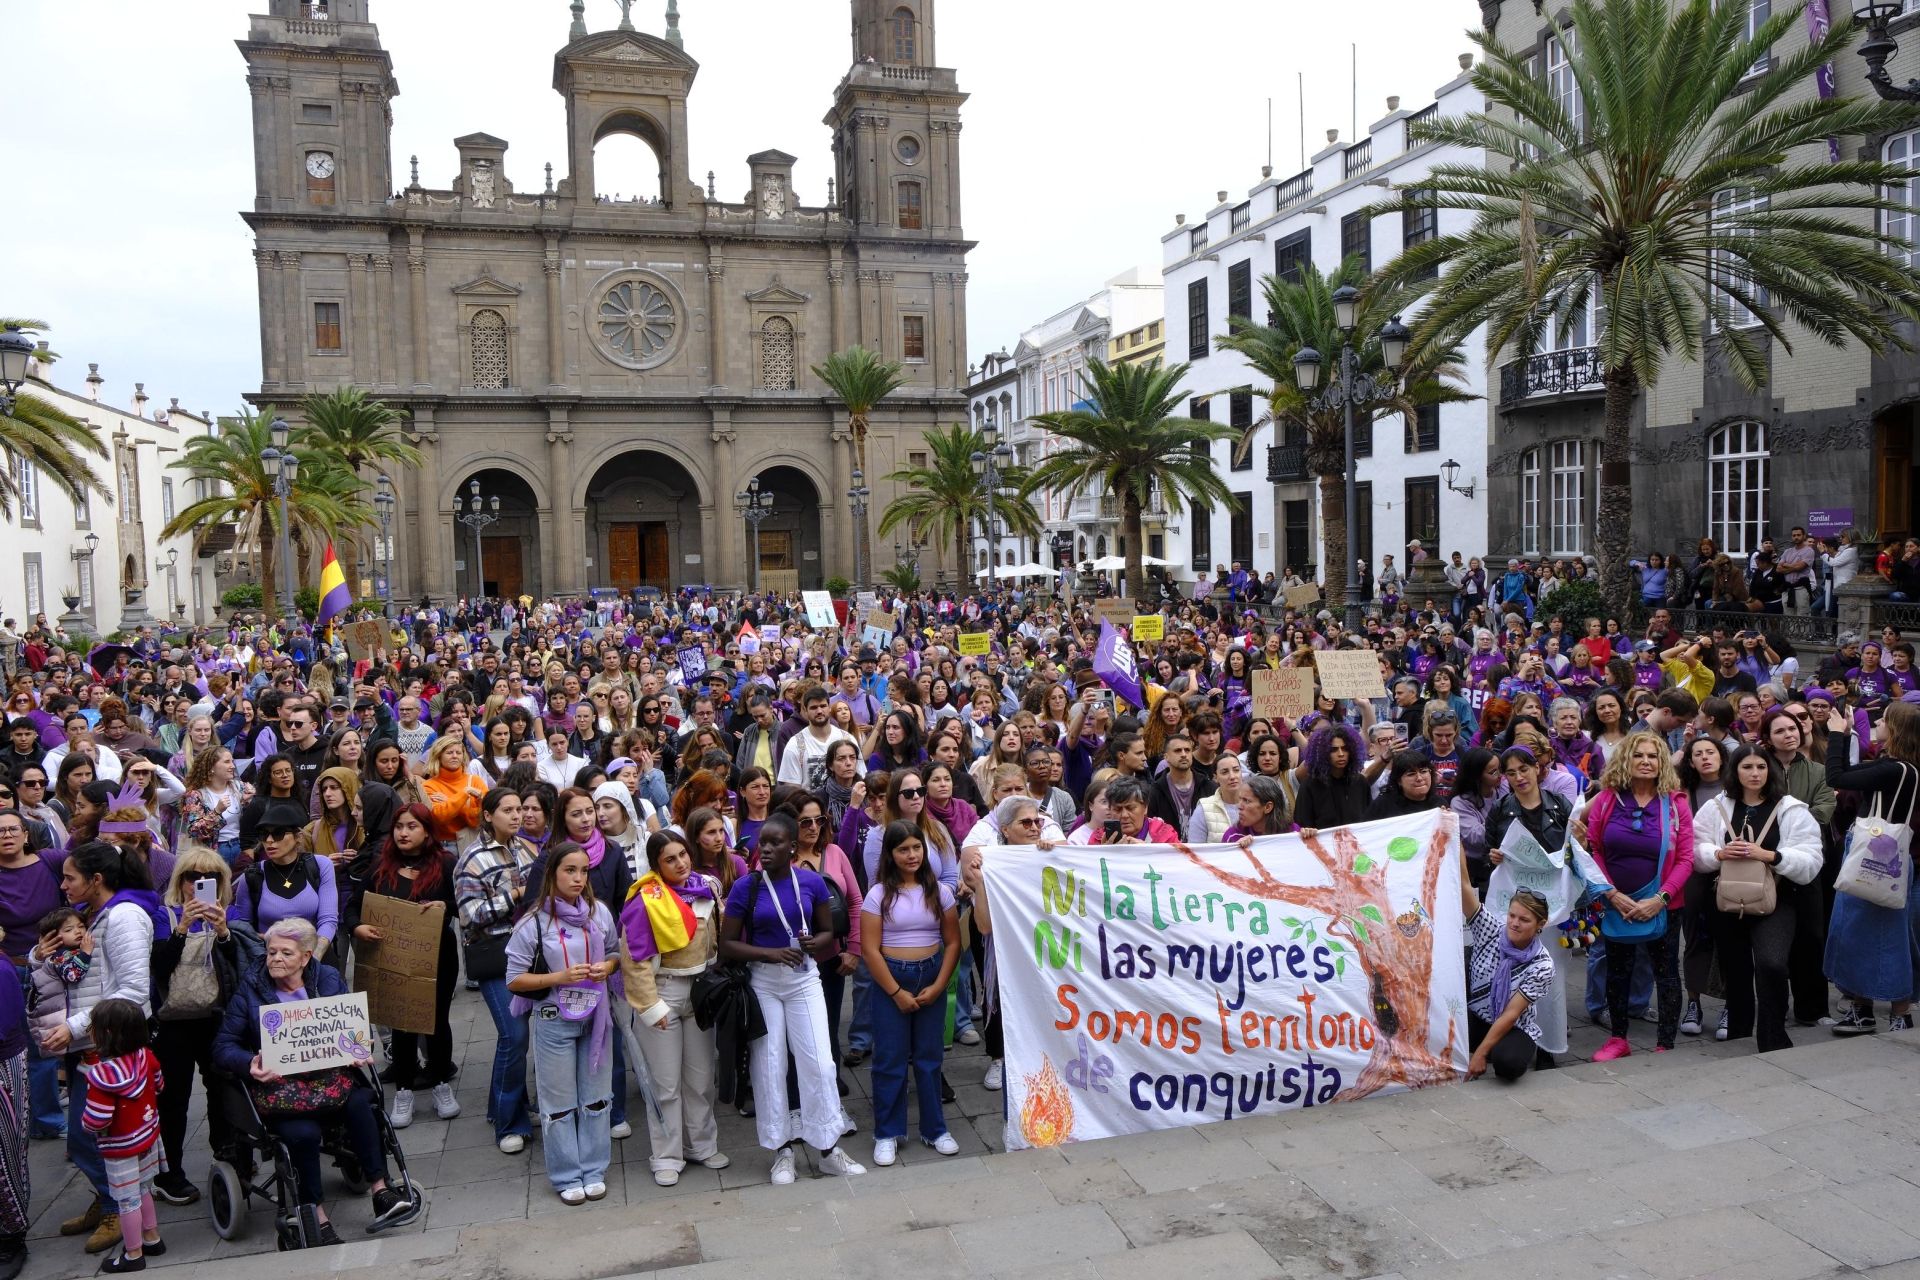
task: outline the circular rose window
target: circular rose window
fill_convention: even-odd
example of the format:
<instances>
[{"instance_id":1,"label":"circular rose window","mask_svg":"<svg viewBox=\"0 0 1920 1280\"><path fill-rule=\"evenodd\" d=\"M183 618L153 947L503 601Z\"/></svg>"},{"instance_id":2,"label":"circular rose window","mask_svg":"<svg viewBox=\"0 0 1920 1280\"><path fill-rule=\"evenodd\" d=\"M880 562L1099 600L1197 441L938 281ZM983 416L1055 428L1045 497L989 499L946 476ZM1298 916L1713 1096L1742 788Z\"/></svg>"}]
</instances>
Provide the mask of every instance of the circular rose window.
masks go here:
<instances>
[{"instance_id":1,"label":"circular rose window","mask_svg":"<svg viewBox=\"0 0 1920 1280\"><path fill-rule=\"evenodd\" d=\"M896 145L896 152L901 161L909 165L915 164L920 156L921 152L921 145L918 139L910 135L906 135L899 138Z\"/></svg>"},{"instance_id":2,"label":"circular rose window","mask_svg":"<svg viewBox=\"0 0 1920 1280\"><path fill-rule=\"evenodd\" d=\"M680 323L673 301L664 290L645 280L626 280L615 284L602 295L596 318L597 329L603 346L617 362L638 368L651 367L665 361L673 350Z\"/></svg>"}]
</instances>

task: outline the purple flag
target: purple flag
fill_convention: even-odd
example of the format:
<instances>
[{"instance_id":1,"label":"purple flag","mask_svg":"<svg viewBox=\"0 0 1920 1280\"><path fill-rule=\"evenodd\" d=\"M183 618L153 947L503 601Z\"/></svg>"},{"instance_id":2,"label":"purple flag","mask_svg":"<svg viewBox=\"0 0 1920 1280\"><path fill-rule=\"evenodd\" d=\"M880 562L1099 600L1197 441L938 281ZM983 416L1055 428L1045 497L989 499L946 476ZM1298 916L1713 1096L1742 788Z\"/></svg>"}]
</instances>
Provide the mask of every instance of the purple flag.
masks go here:
<instances>
[{"instance_id":1,"label":"purple flag","mask_svg":"<svg viewBox=\"0 0 1920 1280\"><path fill-rule=\"evenodd\" d=\"M1810 42L1815 43L1825 39L1830 29L1830 13L1828 0L1809 0L1805 13ZM1833 99L1836 89L1834 66L1830 63L1823 63L1815 72L1816 87L1820 100ZM1837 163L1841 160L1841 149L1838 137L1828 137L1830 162Z\"/></svg>"},{"instance_id":2,"label":"purple flag","mask_svg":"<svg viewBox=\"0 0 1920 1280\"><path fill-rule=\"evenodd\" d=\"M1093 672L1114 692L1137 708L1146 708L1145 694L1138 677L1134 651L1129 639L1109 622L1102 620L1100 636L1092 661Z\"/></svg>"}]
</instances>

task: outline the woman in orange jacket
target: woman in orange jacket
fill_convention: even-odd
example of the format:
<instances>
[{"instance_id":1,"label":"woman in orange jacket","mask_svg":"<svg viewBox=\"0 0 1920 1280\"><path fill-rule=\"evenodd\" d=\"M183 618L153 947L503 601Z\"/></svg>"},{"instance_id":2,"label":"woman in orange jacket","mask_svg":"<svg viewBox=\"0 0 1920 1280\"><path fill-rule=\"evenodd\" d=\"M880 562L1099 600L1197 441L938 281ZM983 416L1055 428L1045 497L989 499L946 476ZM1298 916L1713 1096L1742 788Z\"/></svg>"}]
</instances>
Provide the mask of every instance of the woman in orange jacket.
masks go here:
<instances>
[{"instance_id":1,"label":"woman in orange jacket","mask_svg":"<svg viewBox=\"0 0 1920 1280\"><path fill-rule=\"evenodd\" d=\"M464 835L478 829L482 813L482 802L487 785L468 771L468 755L464 744L456 734L437 739L427 751L425 761L427 775L421 785L432 817L431 830L432 837L451 849Z\"/></svg>"}]
</instances>

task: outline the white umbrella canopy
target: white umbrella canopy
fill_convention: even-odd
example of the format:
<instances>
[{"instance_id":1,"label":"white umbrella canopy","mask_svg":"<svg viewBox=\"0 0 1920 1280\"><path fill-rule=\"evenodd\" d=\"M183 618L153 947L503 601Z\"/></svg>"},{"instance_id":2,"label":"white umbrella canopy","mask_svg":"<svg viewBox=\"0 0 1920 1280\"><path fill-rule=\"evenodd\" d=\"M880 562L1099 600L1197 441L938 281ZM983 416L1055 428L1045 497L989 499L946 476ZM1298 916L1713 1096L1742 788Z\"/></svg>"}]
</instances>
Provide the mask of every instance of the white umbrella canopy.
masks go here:
<instances>
[{"instance_id":1,"label":"white umbrella canopy","mask_svg":"<svg viewBox=\"0 0 1920 1280\"><path fill-rule=\"evenodd\" d=\"M1040 576L1051 576L1057 571L1046 566L1030 563L1025 565L999 566L992 569L992 576L998 579L1010 579ZM988 571L982 570L975 576L986 577Z\"/></svg>"},{"instance_id":2,"label":"white umbrella canopy","mask_svg":"<svg viewBox=\"0 0 1920 1280\"><path fill-rule=\"evenodd\" d=\"M1124 557L1110 555L1090 562L1093 571L1110 571L1123 570L1127 565ZM1173 562L1150 556L1142 556L1142 567L1173 567Z\"/></svg>"}]
</instances>

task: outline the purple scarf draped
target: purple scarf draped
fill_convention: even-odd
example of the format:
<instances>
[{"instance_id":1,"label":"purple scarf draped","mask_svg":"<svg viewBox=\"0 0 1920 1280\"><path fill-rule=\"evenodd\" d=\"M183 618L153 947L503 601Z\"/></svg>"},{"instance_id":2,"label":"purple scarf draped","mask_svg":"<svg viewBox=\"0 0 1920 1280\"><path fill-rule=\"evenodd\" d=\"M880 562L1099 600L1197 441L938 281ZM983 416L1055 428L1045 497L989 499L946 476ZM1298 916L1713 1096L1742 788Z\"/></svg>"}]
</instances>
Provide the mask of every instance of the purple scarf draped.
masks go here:
<instances>
[{"instance_id":1,"label":"purple scarf draped","mask_svg":"<svg viewBox=\"0 0 1920 1280\"><path fill-rule=\"evenodd\" d=\"M580 848L588 854L590 869L597 868L605 856L607 845L603 834L596 826L588 838L577 842Z\"/></svg>"},{"instance_id":2,"label":"purple scarf draped","mask_svg":"<svg viewBox=\"0 0 1920 1280\"><path fill-rule=\"evenodd\" d=\"M580 899L570 904L557 896L549 901L550 916L560 928L563 942L567 940L568 931L577 931L585 945L587 964L600 963L606 959L605 954L595 955L599 948L592 917L584 894ZM589 1066L596 1072L606 1059L611 1042L611 1017L609 1003L614 994L606 982L590 982L566 985L600 992L591 1013L580 1016L591 1020ZM562 1016L574 1021L580 1019L564 1012Z\"/></svg>"},{"instance_id":3,"label":"purple scarf draped","mask_svg":"<svg viewBox=\"0 0 1920 1280\"><path fill-rule=\"evenodd\" d=\"M1501 925L1496 946L1496 966L1492 975L1489 988L1490 1010L1494 1021L1499 1018L1511 998L1513 974L1520 968L1547 954L1538 936L1526 948L1515 947L1509 939L1504 924Z\"/></svg>"},{"instance_id":4,"label":"purple scarf draped","mask_svg":"<svg viewBox=\"0 0 1920 1280\"><path fill-rule=\"evenodd\" d=\"M956 849L980 819L971 804L955 795L944 804L937 803L929 796L925 803L926 810L951 834Z\"/></svg>"}]
</instances>

